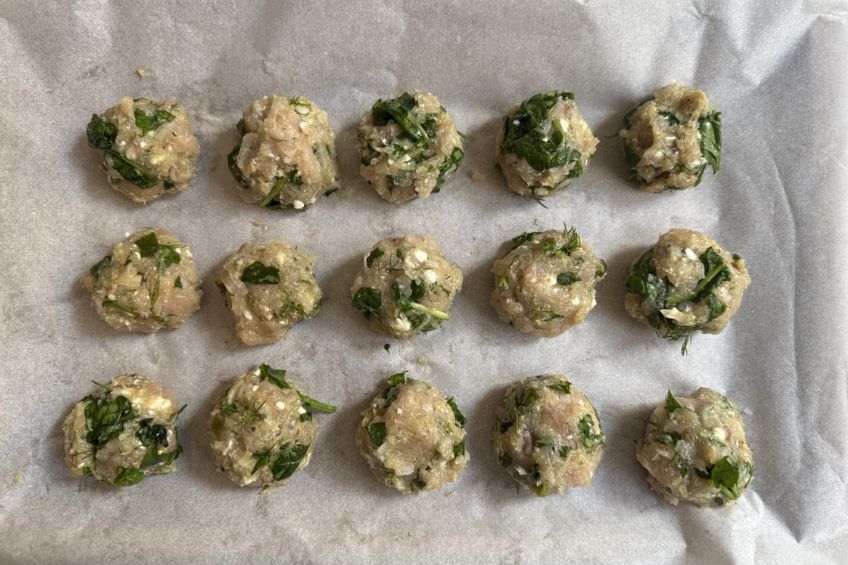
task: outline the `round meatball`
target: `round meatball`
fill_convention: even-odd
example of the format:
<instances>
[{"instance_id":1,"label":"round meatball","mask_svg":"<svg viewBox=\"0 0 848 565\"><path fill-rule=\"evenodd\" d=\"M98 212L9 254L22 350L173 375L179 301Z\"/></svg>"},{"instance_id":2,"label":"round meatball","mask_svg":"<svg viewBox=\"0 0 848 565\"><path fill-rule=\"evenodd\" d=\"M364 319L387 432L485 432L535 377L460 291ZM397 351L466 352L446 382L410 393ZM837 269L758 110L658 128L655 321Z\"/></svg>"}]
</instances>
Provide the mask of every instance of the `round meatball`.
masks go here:
<instances>
[{"instance_id":1,"label":"round meatball","mask_svg":"<svg viewBox=\"0 0 848 565\"><path fill-rule=\"evenodd\" d=\"M228 156L228 165L236 181L239 194L247 202L270 208L281 208L302 211L314 204L321 194L329 195L337 190L339 186L334 135L327 114L304 96L291 98L273 95L258 100L244 110L243 119L239 121L237 127L241 140Z\"/></svg>"},{"instance_id":2,"label":"round meatball","mask_svg":"<svg viewBox=\"0 0 848 565\"><path fill-rule=\"evenodd\" d=\"M199 146L185 109L172 99L162 101L146 98L133 99L125 96L119 104L98 115L93 115L87 127L87 139L90 147L104 150L103 166L106 170L108 182L117 190L137 203L146 203L168 193L178 192L187 188L195 172Z\"/></svg>"},{"instance_id":3,"label":"round meatball","mask_svg":"<svg viewBox=\"0 0 848 565\"><path fill-rule=\"evenodd\" d=\"M619 134L624 141L625 157L630 173L630 179L638 182L640 190L650 192L687 189L698 185L708 163L715 174L720 169L721 145L721 129L720 112L711 111L706 95L702 91L673 83L657 90L652 97L627 113L624 119L624 127Z\"/></svg>"},{"instance_id":4,"label":"round meatball","mask_svg":"<svg viewBox=\"0 0 848 565\"><path fill-rule=\"evenodd\" d=\"M148 475L169 473L175 470L174 462L183 451L177 437L176 420L185 406L178 407L173 393L152 379L136 374L117 376L108 385L98 385L99 390L78 402L65 419L63 425L66 463L72 474L79 476L92 476L98 480L118 486L135 485Z\"/></svg>"},{"instance_id":5,"label":"round meatball","mask_svg":"<svg viewBox=\"0 0 848 565\"><path fill-rule=\"evenodd\" d=\"M267 488L280 485L296 472L309 464L319 424L313 419L313 410L333 413L336 407L309 398L293 381L286 379L286 371L263 364L258 368L234 377L233 383L212 411L210 420L211 448L215 464L234 482L240 486L255 485Z\"/></svg>"},{"instance_id":6,"label":"round meatball","mask_svg":"<svg viewBox=\"0 0 848 565\"><path fill-rule=\"evenodd\" d=\"M519 104L513 105L507 113L497 140L496 159L510 190L519 195L539 200L562 191L583 173L595 151L598 141L594 136L575 103L571 92L552 91L535 95Z\"/></svg>"},{"instance_id":7,"label":"round meatball","mask_svg":"<svg viewBox=\"0 0 848 565\"><path fill-rule=\"evenodd\" d=\"M674 397L669 390L664 402L660 403L649 418L644 435L637 445L636 454L638 460L650 474L648 481L654 490L675 506L680 499L701 506L723 505L733 503L747 489L753 477L754 466L752 453L746 442L742 418L734 403L716 391L701 387L690 397Z\"/></svg>"},{"instance_id":8,"label":"round meatball","mask_svg":"<svg viewBox=\"0 0 848 565\"><path fill-rule=\"evenodd\" d=\"M512 385L507 389L503 404L497 409L494 433L495 452L499 462L518 483L522 484L538 496L545 496L551 493L561 493L574 486L588 486L601 457L605 439L597 412L588 398L561 375L548 375L528 378Z\"/></svg>"},{"instance_id":9,"label":"round meatball","mask_svg":"<svg viewBox=\"0 0 848 565\"><path fill-rule=\"evenodd\" d=\"M363 419L356 432L356 443L378 481L405 493L436 490L456 481L470 460L465 448L465 418L459 410L453 398L446 398L431 384L406 377L404 372L390 376L382 394L374 398L370 406L363 414Z\"/></svg>"},{"instance_id":10,"label":"round meatball","mask_svg":"<svg viewBox=\"0 0 848 565\"><path fill-rule=\"evenodd\" d=\"M322 292L313 275L315 257L306 255L278 240L274 240L266 244L245 244L225 262L216 284L233 316L237 335L244 344L251 346L273 343L283 338L295 323L313 317L318 311L323 301Z\"/></svg>"},{"instance_id":11,"label":"round meatball","mask_svg":"<svg viewBox=\"0 0 848 565\"><path fill-rule=\"evenodd\" d=\"M374 331L398 339L406 339L422 332L428 332L439 328L443 322L450 319L451 306L455 297L461 290L463 279L461 271L446 259L437 243L427 236L405 235L380 241L364 256L362 269L355 279L351 290L353 306L362 312Z\"/></svg>"},{"instance_id":12,"label":"round meatball","mask_svg":"<svg viewBox=\"0 0 848 565\"><path fill-rule=\"evenodd\" d=\"M202 294L201 285L193 260L191 251L173 233L161 228L146 228L129 235L92 267L82 281L83 286L90 292L93 306L100 317L114 329L127 332L152 333L162 329L174 329L180 327L200 306Z\"/></svg>"},{"instance_id":13,"label":"round meatball","mask_svg":"<svg viewBox=\"0 0 848 565\"><path fill-rule=\"evenodd\" d=\"M392 203L401 203L417 198L426 198L432 193L437 193L450 180L464 158L461 136L451 116L435 96L429 93L411 91L389 100L378 99L369 111L364 114L358 130L358 143L361 156L360 175L374 187L379 196Z\"/></svg>"},{"instance_id":14,"label":"round meatball","mask_svg":"<svg viewBox=\"0 0 848 565\"><path fill-rule=\"evenodd\" d=\"M714 334L720 333L741 305L743 294L751 281L743 258L727 251L705 234L688 229L673 229L660 236L656 245L650 248L633 263L626 285L625 309L633 318L646 321L662 337L673 340L684 338L682 350L685 354L692 335L695 331Z\"/></svg>"},{"instance_id":15,"label":"round meatball","mask_svg":"<svg viewBox=\"0 0 848 565\"><path fill-rule=\"evenodd\" d=\"M543 337L553 337L561 334L574 325L582 323L595 304L595 285L606 276L607 264L595 256L590 247L572 228L561 231L551 230L543 232L524 233L512 239L512 249L493 265L495 287L491 297L491 303L503 321L508 322L520 331Z\"/></svg>"}]
</instances>

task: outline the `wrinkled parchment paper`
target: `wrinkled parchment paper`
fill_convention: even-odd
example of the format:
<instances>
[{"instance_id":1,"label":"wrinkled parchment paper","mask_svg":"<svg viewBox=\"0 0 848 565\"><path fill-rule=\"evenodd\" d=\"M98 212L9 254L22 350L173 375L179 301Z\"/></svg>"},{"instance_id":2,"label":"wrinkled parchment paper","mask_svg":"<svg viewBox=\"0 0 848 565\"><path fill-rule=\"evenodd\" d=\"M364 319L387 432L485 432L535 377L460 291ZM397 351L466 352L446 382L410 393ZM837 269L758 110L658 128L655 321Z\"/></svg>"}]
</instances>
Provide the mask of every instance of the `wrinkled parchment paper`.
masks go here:
<instances>
[{"instance_id":1,"label":"wrinkled parchment paper","mask_svg":"<svg viewBox=\"0 0 848 565\"><path fill-rule=\"evenodd\" d=\"M79 562L518 563L839 562L848 559L848 409L846 403L848 136L848 9L845 2L424 2L386 3L101 2L0 2L0 386L0 562ZM685 395L701 385L725 391L743 411L758 470L752 488L734 508L711 510L669 505L651 493L633 451L645 418L668 389ZM284 487L265 494L235 486L211 464L206 435L208 412L232 376L263 361L288 369L313 397L339 405L338 413L323 417L313 462ZM146 374L173 388L188 407L181 418L185 452L175 473L120 490L73 478L63 465L61 422L67 411L98 382L129 371ZM592 486L539 500L517 489L490 453L493 409L509 382L543 372L565 372L597 405L609 441ZM701 229L747 259L753 281L737 316L721 336L696 336L688 356L627 316L622 306L624 278L631 259L671 226ZM308 96L329 112L337 137L343 191L301 214L266 210L240 202L225 164L242 107L270 93ZM458 483L442 492L405 497L375 482L353 444L355 424L382 377L404 369L455 397L467 415L471 465ZM523 336L499 320L489 305L490 267L504 241L524 231L574 225L610 267L588 322L553 340ZM203 308L178 330L147 336L117 334L97 318L75 282L127 232L153 225L169 228L191 246L205 283ZM382 201L358 178L355 125L374 100L411 87L435 92L467 135L466 160L455 180L437 196L398 207ZM83 136L87 120L125 96L175 97L188 108L202 146L198 173L189 191L139 207L110 188ZM692 191L657 195L640 193L626 183L618 131L625 110L673 79L703 88L724 119L723 170ZM377 239L406 232L432 234L467 276L452 319L438 332L401 343L372 334L349 303L348 290L363 255ZM549 89L571 90L601 144L584 177L545 207L511 196L493 166L494 142L501 116L511 103ZM316 276L330 300L315 319L301 324L279 345L242 347L212 281L222 261L247 240L279 238L318 257Z\"/></svg>"}]
</instances>

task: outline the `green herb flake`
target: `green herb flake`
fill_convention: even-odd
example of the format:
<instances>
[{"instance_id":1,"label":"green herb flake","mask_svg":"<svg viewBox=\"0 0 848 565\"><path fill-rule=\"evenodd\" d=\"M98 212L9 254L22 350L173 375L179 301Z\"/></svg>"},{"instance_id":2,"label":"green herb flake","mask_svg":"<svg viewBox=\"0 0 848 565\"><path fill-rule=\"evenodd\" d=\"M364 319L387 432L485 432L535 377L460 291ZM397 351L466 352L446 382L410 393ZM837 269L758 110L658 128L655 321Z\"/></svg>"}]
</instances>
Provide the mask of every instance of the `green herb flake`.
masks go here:
<instances>
[{"instance_id":1,"label":"green herb flake","mask_svg":"<svg viewBox=\"0 0 848 565\"><path fill-rule=\"evenodd\" d=\"M511 239L512 246L511 247L511 251L519 247L530 240L540 232L526 232L522 234Z\"/></svg>"},{"instance_id":2,"label":"green herb flake","mask_svg":"<svg viewBox=\"0 0 848 565\"><path fill-rule=\"evenodd\" d=\"M666 398L666 407L668 412L671 413L682 407L682 406L672 394L669 389Z\"/></svg>"},{"instance_id":3,"label":"green herb flake","mask_svg":"<svg viewBox=\"0 0 848 565\"><path fill-rule=\"evenodd\" d=\"M570 394L572 382L566 381L564 383L548 384L547 387L563 394Z\"/></svg>"},{"instance_id":4,"label":"green herb flake","mask_svg":"<svg viewBox=\"0 0 848 565\"><path fill-rule=\"evenodd\" d=\"M123 396L112 397L108 392L102 396L96 398L89 396L84 399L89 402L85 405L84 413L86 420L86 432L85 440L95 448L99 448L122 433L126 424L137 417L129 400Z\"/></svg>"},{"instance_id":5,"label":"green herb flake","mask_svg":"<svg viewBox=\"0 0 848 565\"><path fill-rule=\"evenodd\" d=\"M111 265L112 261L112 255L107 255L90 268L89 272L96 279L100 277L103 271Z\"/></svg>"},{"instance_id":6,"label":"green herb flake","mask_svg":"<svg viewBox=\"0 0 848 565\"><path fill-rule=\"evenodd\" d=\"M561 459L566 459L572 450L572 448L568 446L563 446L559 448L558 453Z\"/></svg>"},{"instance_id":7,"label":"green herb flake","mask_svg":"<svg viewBox=\"0 0 848 565\"><path fill-rule=\"evenodd\" d=\"M282 389L287 389L292 388L285 378L287 371L284 369L275 369L264 363L259 366L259 375L260 381L266 380Z\"/></svg>"},{"instance_id":8,"label":"green herb flake","mask_svg":"<svg viewBox=\"0 0 848 565\"><path fill-rule=\"evenodd\" d=\"M382 248L377 247L372 250L369 254L366 259L366 264L368 268L372 267L374 262L385 254Z\"/></svg>"},{"instance_id":9,"label":"green herb flake","mask_svg":"<svg viewBox=\"0 0 848 565\"><path fill-rule=\"evenodd\" d=\"M465 427L466 422L466 418L457 407L454 397L449 397L447 402L453 412L456 424L461 428Z\"/></svg>"},{"instance_id":10,"label":"green herb flake","mask_svg":"<svg viewBox=\"0 0 848 565\"><path fill-rule=\"evenodd\" d=\"M735 464L727 456L717 461L710 471L710 478L714 486L720 489L725 496L730 500L734 500L740 496L738 484L740 474L739 467Z\"/></svg>"},{"instance_id":11,"label":"green herb flake","mask_svg":"<svg viewBox=\"0 0 848 565\"><path fill-rule=\"evenodd\" d=\"M464 439L453 446L453 450L454 458L460 457L465 454L465 441Z\"/></svg>"},{"instance_id":12,"label":"green herb flake","mask_svg":"<svg viewBox=\"0 0 848 565\"><path fill-rule=\"evenodd\" d=\"M545 125L550 109L561 99L574 99L570 92L552 91L538 94L522 102L518 110L511 115L505 117L503 124L503 139L501 146L502 153L511 153L523 159L533 168L538 171L571 164L573 166L568 176L572 178L583 172L580 164L581 154L566 142L564 132L558 120L552 121L549 127Z\"/></svg>"},{"instance_id":13,"label":"green herb flake","mask_svg":"<svg viewBox=\"0 0 848 565\"><path fill-rule=\"evenodd\" d=\"M174 285L175 288L183 288L181 277L178 276L175 280Z\"/></svg>"},{"instance_id":14,"label":"green herb flake","mask_svg":"<svg viewBox=\"0 0 848 565\"><path fill-rule=\"evenodd\" d=\"M244 269L240 279L243 282L251 284L276 284L280 283L280 274L278 269L274 266L264 264L257 260Z\"/></svg>"},{"instance_id":15,"label":"green herb flake","mask_svg":"<svg viewBox=\"0 0 848 565\"><path fill-rule=\"evenodd\" d=\"M352 302L353 307L363 312L366 319L370 319L373 314L378 312L382 305L382 296L379 290L369 287L360 287L354 295Z\"/></svg>"},{"instance_id":16,"label":"green herb flake","mask_svg":"<svg viewBox=\"0 0 848 565\"><path fill-rule=\"evenodd\" d=\"M584 447L590 450L600 446L603 446L605 442L605 434L599 429L595 431L595 424L592 416L587 414L587 415L580 419L578 423L578 429L580 440Z\"/></svg>"},{"instance_id":17,"label":"green herb flake","mask_svg":"<svg viewBox=\"0 0 848 565\"><path fill-rule=\"evenodd\" d=\"M143 136L152 131L159 128L162 125L175 119L175 116L168 111L160 109L156 110L152 116L147 115L140 108L134 108L134 118L136 126L140 129Z\"/></svg>"},{"instance_id":18,"label":"green herb flake","mask_svg":"<svg viewBox=\"0 0 848 565\"><path fill-rule=\"evenodd\" d=\"M379 446L383 443L387 433L386 426L385 422L373 422L367 427L367 432L371 440L375 445Z\"/></svg>"},{"instance_id":19,"label":"green herb flake","mask_svg":"<svg viewBox=\"0 0 848 565\"><path fill-rule=\"evenodd\" d=\"M557 284L564 286L568 286L577 282L581 280L581 277L577 273L573 272L564 272L557 275L556 280Z\"/></svg>"},{"instance_id":20,"label":"green herb flake","mask_svg":"<svg viewBox=\"0 0 848 565\"><path fill-rule=\"evenodd\" d=\"M721 163L721 147L722 143L721 132L721 124L720 113L714 111L699 121L699 130L701 137L700 146L701 152L705 159L707 164L709 164L714 174L719 171Z\"/></svg>"},{"instance_id":21,"label":"green herb flake","mask_svg":"<svg viewBox=\"0 0 848 565\"><path fill-rule=\"evenodd\" d=\"M372 107L372 119L376 125L385 125L391 120L395 121L413 141L420 142L425 142L429 140L427 131L411 115L411 110L417 106L417 101L409 92L405 92L395 99L386 100L378 99Z\"/></svg>"},{"instance_id":22,"label":"green herb flake","mask_svg":"<svg viewBox=\"0 0 848 565\"><path fill-rule=\"evenodd\" d=\"M87 126L86 132L88 145L92 148L97 149L110 149L114 143L118 133L116 125L104 120L97 115L93 114L90 121Z\"/></svg>"},{"instance_id":23,"label":"green herb flake","mask_svg":"<svg viewBox=\"0 0 848 565\"><path fill-rule=\"evenodd\" d=\"M269 466L275 481L281 481L290 477L299 467L302 461L308 452L309 445L294 443L285 443L280 449Z\"/></svg>"},{"instance_id":24,"label":"green herb flake","mask_svg":"<svg viewBox=\"0 0 848 565\"><path fill-rule=\"evenodd\" d=\"M155 255L159 250L159 243L155 232L150 232L134 242L137 247L138 247L141 257L147 257Z\"/></svg>"},{"instance_id":25,"label":"green herb flake","mask_svg":"<svg viewBox=\"0 0 848 565\"><path fill-rule=\"evenodd\" d=\"M389 387L395 387L406 383L407 381L405 374L406 374L406 370L402 372L398 373L392 375L387 378L387 383Z\"/></svg>"},{"instance_id":26,"label":"green herb flake","mask_svg":"<svg viewBox=\"0 0 848 565\"><path fill-rule=\"evenodd\" d=\"M114 485L119 486L131 486L136 484L143 480L145 476L143 472L138 469L118 466L116 470L116 477L110 482Z\"/></svg>"},{"instance_id":27,"label":"green herb flake","mask_svg":"<svg viewBox=\"0 0 848 565\"><path fill-rule=\"evenodd\" d=\"M511 466L513 461L510 455L506 453L498 453L498 461L502 467L507 468Z\"/></svg>"},{"instance_id":28,"label":"green herb flake","mask_svg":"<svg viewBox=\"0 0 848 565\"><path fill-rule=\"evenodd\" d=\"M127 181L143 189L151 188L157 184L158 180L155 176L124 157L115 151L107 150L105 157L105 162L107 167L114 170L123 178Z\"/></svg>"}]
</instances>

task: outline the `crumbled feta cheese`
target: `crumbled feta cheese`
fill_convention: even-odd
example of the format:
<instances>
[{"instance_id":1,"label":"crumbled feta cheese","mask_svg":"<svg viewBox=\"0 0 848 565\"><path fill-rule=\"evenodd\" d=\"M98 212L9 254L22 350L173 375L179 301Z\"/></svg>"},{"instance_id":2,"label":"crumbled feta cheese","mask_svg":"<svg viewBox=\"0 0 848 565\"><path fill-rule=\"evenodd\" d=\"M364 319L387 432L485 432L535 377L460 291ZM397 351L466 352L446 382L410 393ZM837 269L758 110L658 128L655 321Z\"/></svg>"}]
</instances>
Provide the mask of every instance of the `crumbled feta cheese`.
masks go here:
<instances>
[{"instance_id":1,"label":"crumbled feta cheese","mask_svg":"<svg viewBox=\"0 0 848 565\"><path fill-rule=\"evenodd\" d=\"M435 271L431 269L427 269L422 273L422 277L425 282L429 284L433 284L439 279Z\"/></svg>"},{"instance_id":2,"label":"crumbled feta cheese","mask_svg":"<svg viewBox=\"0 0 848 565\"><path fill-rule=\"evenodd\" d=\"M275 404L276 409L279 410L284 410L285 408L285 403L281 401L277 401Z\"/></svg>"},{"instance_id":3,"label":"crumbled feta cheese","mask_svg":"<svg viewBox=\"0 0 848 565\"><path fill-rule=\"evenodd\" d=\"M684 251L686 257L693 261L698 259L697 255L692 249L687 247Z\"/></svg>"},{"instance_id":4,"label":"crumbled feta cheese","mask_svg":"<svg viewBox=\"0 0 848 565\"><path fill-rule=\"evenodd\" d=\"M293 208L298 210L302 209L306 206L305 205L302 201L298 200L294 200L292 206L293 204Z\"/></svg>"}]
</instances>

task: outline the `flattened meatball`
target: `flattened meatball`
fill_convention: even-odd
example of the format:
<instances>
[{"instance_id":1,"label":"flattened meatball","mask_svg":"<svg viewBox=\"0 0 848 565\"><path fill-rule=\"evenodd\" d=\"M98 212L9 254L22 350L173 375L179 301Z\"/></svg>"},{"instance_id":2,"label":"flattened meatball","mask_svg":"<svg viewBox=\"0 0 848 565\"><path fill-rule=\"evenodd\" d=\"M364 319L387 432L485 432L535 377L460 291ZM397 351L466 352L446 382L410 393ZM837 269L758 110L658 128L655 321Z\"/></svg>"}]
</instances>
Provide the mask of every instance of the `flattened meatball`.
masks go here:
<instances>
[{"instance_id":1,"label":"flattened meatball","mask_svg":"<svg viewBox=\"0 0 848 565\"><path fill-rule=\"evenodd\" d=\"M638 182L640 190L650 192L687 189L698 185L708 163L715 174L719 171L721 159L721 126L720 113L712 110L703 91L673 83L657 90L652 97L627 113L624 119L624 127L619 134L624 142L626 163L630 172L630 179Z\"/></svg>"},{"instance_id":2,"label":"flattened meatball","mask_svg":"<svg viewBox=\"0 0 848 565\"><path fill-rule=\"evenodd\" d=\"M199 145L185 109L174 100L158 100L146 98L133 99L125 96L119 104L98 115L93 115L87 127L87 139L90 147L104 150L103 166L106 170L108 182L117 190L137 203L146 203L167 193L174 193L188 188L195 171Z\"/></svg>"},{"instance_id":3,"label":"flattened meatball","mask_svg":"<svg viewBox=\"0 0 848 565\"><path fill-rule=\"evenodd\" d=\"M90 292L93 306L100 317L114 329L127 332L150 333L163 329L174 329L180 327L200 306L202 294L201 285L190 250L172 233L162 228L146 228L128 236L116 245L111 252L92 267L82 281L83 286Z\"/></svg>"},{"instance_id":4,"label":"flattened meatball","mask_svg":"<svg viewBox=\"0 0 848 565\"><path fill-rule=\"evenodd\" d=\"M407 378L404 372L390 376L382 394L374 398L369 409L363 413L363 419L356 433L356 443L378 481L405 493L436 490L454 482L463 471L469 460L469 455L465 449L465 418L459 410L453 398L447 398L429 383Z\"/></svg>"},{"instance_id":5,"label":"flattened meatball","mask_svg":"<svg viewBox=\"0 0 848 565\"><path fill-rule=\"evenodd\" d=\"M637 459L651 473L648 481L654 490L675 506L680 500L703 506L731 504L743 494L753 478L754 466L752 453L746 442L742 418L734 403L716 391L701 387L690 397L674 397L669 390L664 402L660 403L650 417L643 436L636 448Z\"/></svg>"},{"instance_id":6,"label":"flattened meatball","mask_svg":"<svg viewBox=\"0 0 848 565\"><path fill-rule=\"evenodd\" d=\"M358 132L359 149L362 156L360 170L362 177L372 185L379 196L390 202L401 203L417 198L427 198L430 194L439 192L444 185L449 182L464 157L461 138L452 117L432 94L410 90L391 100L377 100L370 111L364 114Z\"/></svg>"},{"instance_id":7,"label":"flattened meatball","mask_svg":"<svg viewBox=\"0 0 848 565\"><path fill-rule=\"evenodd\" d=\"M553 337L561 334L574 325L582 323L595 304L595 286L605 277L607 269L606 263L595 256L590 247L573 228L560 231L552 230L541 232L525 233L512 239L512 248L505 256L494 263L493 268L495 287L491 297L491 303L502 320L511 324L520 331L544 337Z\"/></svg>"},{"instance_id":8,"label":"flattened meatball","mask_svg":"<svg viewBox=\"0 0 848 565\"><path fill-rule=\"evenodd\" d=\"M539 199L561 192L583 173L595 151L598 141L594 136L575 103L573 94L569 92L551 91L534 95L520 104L513 105L507 113L497 140L496 159L511 191L521 196Z\"/></svg>"},{"instance_id":9,"label":"flattened meatball","mask_svg":"<svg viewBox=\"0 0 848 565\"><path fill-rule=\"evenodd\" d=\"M741 305L743 294L751 281L743 258L727 251L705 234L688 229L672 229L661 236L656 244L635 261L626 284L625 308L632 317L646 321L662 337L673 340L684 338L682 350L685 354L694 331L713 334L720 333Z\"/></svg>"},{"instance_id":10,"label":"flattened meatball","mask_svg":"<svg viewBox=\"0 0 848 565\"><path fill-rule=\"evenodd\" d=\"M314 204L321 194L329 195L339 188L334 135L327 114L304 96L291 98L273 95L258 100L246 108L237 126L241 140L228 156L228 165L236 181L239 194L245 201L269 208L281 208L302 211Z\"/></svg>"},{"instance_id":11,"label":"flattened meatball","mask_svg":"<svg viewBox=\"0 0 848 565\"><path fill-rule=\"evenodd\" d=\"M119 486L135 485L148 475L169 473L175 470L174 462L183 451L177 437L176 420L183 407L178 407L173 393L153 380L140 375L130 374L116 377L108 385L97 385L101 388L94 394L84 397L68 414L63 424L66 463L72 474L79 476L92 476L100 481Z\"/></svg>"},{"instance_id":12,"label":"flattened meatball","mask_svg":"<svg viewBox=\"0 0 848 565\"><path fill-rule=\"evenodd\" d=\"M503 404L497 409L494 433L495 451L499 462L516 481L538 496L545 496L550 493L561 493L574 486L588 486L601 457L605 439L597 412L588 398L561 375L548 375L528 378L512 385L507 389Z\"/></svg>"},{"instance_id":13,"label":"flattened meatball","mask_svg":"<svg viewBox=\"0 0 848 565\"><path fill-rule=\"evenodd\" d=\"M437 243L427 236L406 235L401 237L389 238L378 242L363 259L363 268L355 279L351 290L353 306L362 312L374 331L398 339L405 339L422 332L428 332L439 328L445 320L450 319L450 310L454 298L461 291L463 278L461 271L446 259Z\"/></svg>"},{"instance_id":14,"label":"flattened meatball","mask_svg":"<svg viewBox=\"0 0 848 565\"><path fill-rule=\"evenodd\" d=\"M295 473L309 464L319 423L313 418L313 409L331 413L337 410L334 406L317 401L305 395L295 382L286 379L286 371L263 364L258 368L235 377L231 386L212 411L210 420L211 448L214 462L234 482L240 486L255 485L267 488L280 485Z\"/></svg>"},{"instance_id":15,"label":"flattened meatball","mask_svg":"<svg viewBox=\"0 0 848 565\"><path fill-rule=\"evenodd\" d=\"M252 346L272 343L284 338L294 323L314 317L323 302L322 292L313 275L315 257L306 255L278 240L274 240L266 244L245 244L232 256L224 264L216 284L224 296L225 301L233 316L237 335L244 344Z\"/></svg>"}]
</instances>

